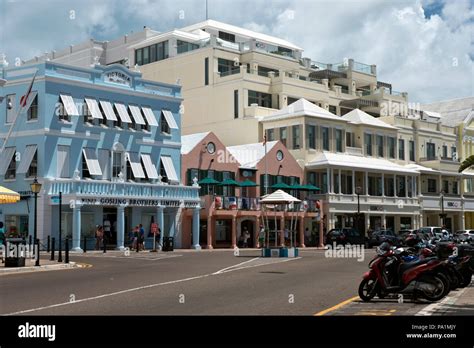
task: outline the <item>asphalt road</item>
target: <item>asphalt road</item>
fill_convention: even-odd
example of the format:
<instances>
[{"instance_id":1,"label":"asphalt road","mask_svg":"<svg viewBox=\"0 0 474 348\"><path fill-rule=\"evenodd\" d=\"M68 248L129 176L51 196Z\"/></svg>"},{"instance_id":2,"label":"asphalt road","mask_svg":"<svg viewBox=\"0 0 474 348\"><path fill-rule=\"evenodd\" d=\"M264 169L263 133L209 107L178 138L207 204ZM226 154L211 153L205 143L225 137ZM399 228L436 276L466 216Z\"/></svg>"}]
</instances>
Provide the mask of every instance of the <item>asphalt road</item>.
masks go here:
<instances>
[{"instance_id":1,"label":"asphalt road","mask_svg":"<svg viewBox=\"0 0 474 348\"><path fill-rule=\"evenodd\" d=\"M245 250L235 257L232 250L217 251L158 253L132 253L128 256L116 253L71 256L71 260L87 264L92 267L65 270L7 275L1 276L0 293L0 314L59 315L104 314L143 314L158 315L193 314L197 315L214 314L226 315L247 314L312 315L356 295L361 275L367 268L368 257L363 263L353 259L326 258L323 251L315 250L302 251L299 259L259 258L259 250Z\"/></svg>"}]
</instances>

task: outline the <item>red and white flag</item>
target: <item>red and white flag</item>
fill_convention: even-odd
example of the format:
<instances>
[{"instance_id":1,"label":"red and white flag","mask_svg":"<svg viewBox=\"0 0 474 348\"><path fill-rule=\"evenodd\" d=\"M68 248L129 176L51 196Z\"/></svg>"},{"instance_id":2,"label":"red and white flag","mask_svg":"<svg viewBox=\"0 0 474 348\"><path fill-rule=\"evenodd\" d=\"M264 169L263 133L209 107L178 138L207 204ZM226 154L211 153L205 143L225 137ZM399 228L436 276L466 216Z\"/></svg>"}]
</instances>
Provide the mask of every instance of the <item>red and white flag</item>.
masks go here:
<instances>
[{"instance_id":1,"label":"red and white flag","mask_svg":"<svg viewBox=\"0 0 474 348\"><path fill-rule=\"evenodd\" d=\"M21 97L20 101L20 105L23 109L27 104L28 99L31 94L33 85L37 73L37 69L34 74L31 82L28 89L26 94Z\"/></svg>"}]
</instances>

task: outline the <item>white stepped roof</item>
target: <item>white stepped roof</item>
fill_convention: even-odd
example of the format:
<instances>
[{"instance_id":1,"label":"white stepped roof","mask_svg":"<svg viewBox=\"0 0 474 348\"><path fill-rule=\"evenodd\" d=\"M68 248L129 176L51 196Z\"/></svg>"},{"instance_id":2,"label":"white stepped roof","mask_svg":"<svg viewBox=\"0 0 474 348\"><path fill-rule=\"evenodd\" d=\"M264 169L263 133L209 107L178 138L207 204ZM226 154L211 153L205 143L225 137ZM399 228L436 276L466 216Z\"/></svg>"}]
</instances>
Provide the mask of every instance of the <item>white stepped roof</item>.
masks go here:
<instances>
[{"instance_id":1,"label":"white stepped roof","mask_svg":"<svg viewBox=\"0 0 474 348\"><path fill-rule=\"evenodd\" d=\"M414 169L408 168L389 161L385 159L379 158L366 157L351 155L344 153L337 153L323 152L315 157L315 159L306 164L306 168L310 169L330 166L363 169L374 171L379 171L395 173L403 173L416 174L419 172Z\"/></svg>"},{"instance_id":2,"label":"white stepped roof","mask_svg":"<svg viewBox=\"0 0 474 348\"><path fill-rule=\"evenodd\" d=\"M210 132L204 132L202 133L196 133L188 135L182 136L181 139L181 154L187 154L195 148L197 144L203 140Z\"/></svg>"},{"instance_id":3,"label":"white stepped roof","mask_svg":"<svg viewBox=\"0 0 474 348\"><path fill-rule=\"evenodd\" d=\"M260 201L260 203L267 204L275 204L292 203L296 203L301 202L300 200L285 192L281 190L278 190L274 192L263 197Z\"/></svg>"},{"instance_id":4,"label":"white stepped roof","mask_svg":"<svg viewBox=\"0 0 474 348\"><path fill-rule=\"evenodd\" d=\"M265 147L263 142L258 143L248 144L227 147L227 149L232 156L238 161L242 168L246 168L251 169L255 168L260 161L265 155ZM267 150L267 153L274 147L277 141L268 141L266 146Z\"/></svg>"},{"instance_id":5,"label":"white stepped roof","mask_svg":"<svg viewBox=\"0 0 474 348\"><path fill-rule=\"evenodd\" d=\"M325 109L318 106L303 98L301 98L295 102L268 116L264 116L259 118L259 120L265 122L265 121L282 119L292 117L306 116L310 116L328 119L342 121L347 121L342 118L330 112Z\"/></svg>"},{"instance_id":6,"label":"white stepped roof","mask_svg":"<svg viewBox=\"0 0 474 348\"><path fill-rule=\"evenodd\" d=\"M180 29L180 30L189 32L198 29L206 28L207 27L231 33L247 38L253 38L259 41L296 50L302 51L303 49L286 40L282 39L272 36L260 33L247 29L239 27L225 23L213 20L207 20L202 22L191 25Z\"/></svg>"},{"instance_id":7,"label":"white stepped roof","mask_svg":"<svg viewBox=\"0 0 474 348\"><path fill-rule=\"evenodd\" d=\"M392 129L397 129L397 128L386 123L377 118L370 115L358 109L355 109L350 112L342 116L342 118L354 124L359 124L372 126L381 128Z\"/></svg>"}]
</instances>

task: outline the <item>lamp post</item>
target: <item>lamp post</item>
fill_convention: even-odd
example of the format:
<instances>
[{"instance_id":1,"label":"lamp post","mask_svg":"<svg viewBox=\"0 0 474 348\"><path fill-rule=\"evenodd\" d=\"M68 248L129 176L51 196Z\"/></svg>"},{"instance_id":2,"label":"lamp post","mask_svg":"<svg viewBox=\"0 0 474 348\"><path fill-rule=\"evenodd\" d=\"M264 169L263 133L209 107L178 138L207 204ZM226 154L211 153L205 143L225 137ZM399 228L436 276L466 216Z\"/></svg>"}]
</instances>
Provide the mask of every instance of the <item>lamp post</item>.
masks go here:
<instances>
[{"instance_id":1,"label":"lamp post","mask_svg":"<svg viewBox=\"0 0 474 348\"><path fill-rule=\"evenodd\" d=\"M441 214L439 214L439 215L441 219L441 227L443 227L445 226L445 222L446 214L444 212L444 194L445 194L444 190L441 190L440 194L441 202Z\"/></svg>"},{"instance_id":2,"label":"lamp post","mask_svg":"<svg viewBox=\"0 0 474 348\"><path fill-rule=\"evenodd\" d=\"M355 191L357 195L357 207L356 222L357 230L359 229L359 225L360 211L360 195L362 192L362 188L361 186L357 186L355 189Z\"/></svg>"},{"instance_id":3,"label":"lamp post","mask_svg":"<svg viewBox=\"0 0 474 348\"><path fill-rule=\"evenodd\" d=\"M39 241L38 244L37 241L37 200L38 194L41 190L42 185L37 181L37 177L35 177L34 181L30 184L31 190L34 194L34 244L35 242L38 246L38 254L39 252ZM39 261L39 255L36 259L35 267L36 266L40 266Z\"/></svg>"}]
</instances>

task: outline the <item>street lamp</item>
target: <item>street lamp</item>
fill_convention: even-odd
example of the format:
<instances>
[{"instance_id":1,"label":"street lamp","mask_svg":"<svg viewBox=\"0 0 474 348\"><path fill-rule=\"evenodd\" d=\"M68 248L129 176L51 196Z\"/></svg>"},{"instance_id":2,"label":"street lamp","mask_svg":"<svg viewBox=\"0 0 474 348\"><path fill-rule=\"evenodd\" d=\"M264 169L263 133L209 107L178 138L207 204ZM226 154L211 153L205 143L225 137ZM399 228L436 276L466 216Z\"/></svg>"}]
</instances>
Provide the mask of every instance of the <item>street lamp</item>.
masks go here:
<instances>
[{"instance_id":1,"label":"street lamp","mask_svg":"<svg viewBox=\"0 0 474 348\"><path fill-rule=\"evenodd\" d=\"M443 228L445 225L445 219L447 214L444 213L444 194L445 194L444 190L442 190L440 191L441 205L441 214L439 214L439 215L441 219L441 224Z\"/></svg>"},{"instance_id":2,"label":"street lamp","mask_svg":"<svg viewBox=\"0 0 474 348\"><path fill-rule=\"evenodd\" d=\"M37 177L35 177L34 181L30 184L31 190L34 194L34 243L38 242L37 241L37 200L38 194L41 190L42 185L37 181ZM39 256L37 256L35 266L40 266L39 261ZM39 241L38 243L38 254L39 252Z\"/></svg>"},{"instance_id":3,"label":"street lamp","mask_svg":"<svg viewBox=\"0 0 474 348\"><path fill-rule=\"evenodd\" d=\"M359 229L359 225L360 209L360 195L362 192L362 188L361 186L357 186L355 189L355 191L357 195L357 213L356 217L357 229Z\"/></svg>"}]
</instances>

